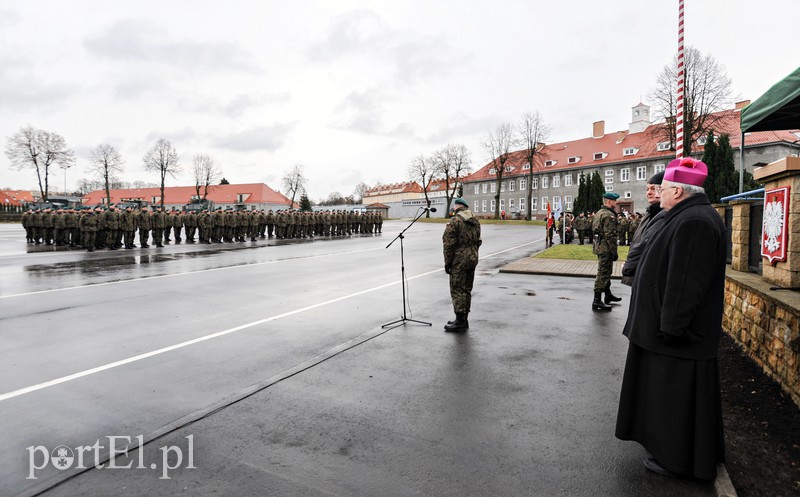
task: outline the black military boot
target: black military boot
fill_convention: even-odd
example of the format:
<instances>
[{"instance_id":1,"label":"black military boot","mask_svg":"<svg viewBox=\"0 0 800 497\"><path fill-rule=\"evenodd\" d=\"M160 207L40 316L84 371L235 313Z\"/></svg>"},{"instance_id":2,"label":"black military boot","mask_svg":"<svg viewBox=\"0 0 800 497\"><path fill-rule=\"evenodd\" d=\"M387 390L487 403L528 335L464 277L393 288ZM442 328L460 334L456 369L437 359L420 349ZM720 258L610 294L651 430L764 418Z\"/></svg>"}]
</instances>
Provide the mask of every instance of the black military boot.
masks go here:
<instances>
[{"instance_id":1,"label":"black military boot","mask_svg":"<svg viewBox=\"0 0 800 497\"><path fill-rule=\"evenodd\" d=\"M602 302L601 298L602 292L596 291L594 293L594 299L592 303L592 309L596 311L600 310L601 311L611 311L612 307Z\"/></svg>"},{"instance_id":2,"label":"black military boot","mask_svg":"<svg viewBox=\"0 0 800 497\"><path fill-rule=\"evenodd\" d=\"M604 294L604 300L605 304L609 305L614 302L619 302L623 299L622 298L614 296L611 292L610 290L610 286L605 289Z\"/></svg>"},{"instance_id":3,"label":"black military boot","mask_svg":"<svg viewBox=\"0 0 800 497\"><path fill-rule=\"evenodd\" d=\"M455 321L449 323L444 326L444 330L448 332L460 332L468 330L467 313L457 313Z\"/></svg>"}]
</instances>

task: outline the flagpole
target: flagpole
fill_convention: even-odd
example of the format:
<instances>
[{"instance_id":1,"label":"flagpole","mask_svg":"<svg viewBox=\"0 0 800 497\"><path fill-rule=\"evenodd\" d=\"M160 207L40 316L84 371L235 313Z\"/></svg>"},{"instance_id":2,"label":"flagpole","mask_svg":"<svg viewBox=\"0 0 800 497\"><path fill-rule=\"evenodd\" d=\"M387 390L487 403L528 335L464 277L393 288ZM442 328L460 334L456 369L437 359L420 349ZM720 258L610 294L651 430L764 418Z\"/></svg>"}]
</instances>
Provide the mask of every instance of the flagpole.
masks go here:
<instances>
[{"instance_id":1,"label":"flagpole","mask_svg":"<svg viewBox=\"0 0 800 497\"><path fill-rule=\"evenodd\" d=\"M684 0L679 0L678 40L677 75L677 98L676 121L676 158L680 158L684 157L684 114L685 70L684 30Z\"/></svg>"}]
</instances>

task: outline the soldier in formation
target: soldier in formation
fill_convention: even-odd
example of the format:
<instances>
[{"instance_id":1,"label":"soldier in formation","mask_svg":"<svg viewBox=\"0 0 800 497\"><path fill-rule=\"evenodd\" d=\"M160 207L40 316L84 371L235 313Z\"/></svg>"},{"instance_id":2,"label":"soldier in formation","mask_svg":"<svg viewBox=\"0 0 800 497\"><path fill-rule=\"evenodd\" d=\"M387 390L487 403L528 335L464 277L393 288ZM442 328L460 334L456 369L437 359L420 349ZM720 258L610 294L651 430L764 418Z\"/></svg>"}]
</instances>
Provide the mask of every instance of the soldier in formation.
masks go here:
<instances>
[{"instance_id":1,"label":"soldier in formation","mask_svg":"<svg viewBox=\"0 0 800 497\"><path fill-rule=\"evenodd\" d=\"M612 192L606 192L603 196L603 207L594 215L593 228L595 241L593 245L593 252L598 258L598 268L594 288L594 299L592 303L592 310L610 311L612 302L622 301L610 292L611 277L613 269L613 262L618 259L618 248L617 237L618 233L617 218L614 208L619 195ZM605 303L600 299L605 292Z\"/></svg>"}]
</instances>

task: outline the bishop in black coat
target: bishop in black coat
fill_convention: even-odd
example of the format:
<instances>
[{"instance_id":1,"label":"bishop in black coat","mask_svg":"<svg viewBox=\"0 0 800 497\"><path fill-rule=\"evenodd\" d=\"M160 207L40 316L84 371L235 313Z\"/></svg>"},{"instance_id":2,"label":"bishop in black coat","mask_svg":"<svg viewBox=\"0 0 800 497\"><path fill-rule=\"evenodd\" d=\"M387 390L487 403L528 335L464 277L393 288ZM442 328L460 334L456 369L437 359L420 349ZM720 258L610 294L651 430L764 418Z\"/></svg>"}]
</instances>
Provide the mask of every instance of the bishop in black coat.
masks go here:
<instances>
[{"instance_id":1,"label":"bishop in black coat","mask_svg":"<svg viewBox=\"0 0 800 497\"><path fill-rule=\"evenodd\" d=\"M663 224L644 250L635 276L627 321L623 333L630 341L624 374L615 435L620 439L637 441L642 444L660 466L672 473L703 479L715 478L717 464L724 461L724 445L717 356L722 327L726 251L724 222L712 207L705 193L692 193L692 189L675 182L676 187L663 185L662 204L666 210Z\"/></svg>"}]
</instances>

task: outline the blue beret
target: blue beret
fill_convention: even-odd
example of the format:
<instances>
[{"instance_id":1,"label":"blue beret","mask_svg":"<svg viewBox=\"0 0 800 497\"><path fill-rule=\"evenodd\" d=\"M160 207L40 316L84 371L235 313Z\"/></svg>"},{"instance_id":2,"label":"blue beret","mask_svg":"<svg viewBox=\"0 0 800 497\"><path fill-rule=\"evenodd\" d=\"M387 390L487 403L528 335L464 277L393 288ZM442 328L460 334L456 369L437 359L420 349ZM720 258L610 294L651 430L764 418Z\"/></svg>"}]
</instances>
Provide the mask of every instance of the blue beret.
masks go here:
<instances>
[{"instance_id":1,"label":"blue beret","mask_svg":"<svg viewBox=\"0 0 800 497\"><path fill-rule=\"evenodd\" d=\"M459 204L465 206L465 207L469 207L469 204L462 198L457 198L454 202L455 204Z\"/></svg>"},{"instance_id":2,"label":"blue beret","mask_svg":"<svg viewBox=\"0 0 800 497\"><path fill-rule=\"evenodd\" d=\"M611 199L612 200L616 200L619 198L619 194L612 192L607 192L603 194L603 198Z\"/></svg>"}]
</instances>

